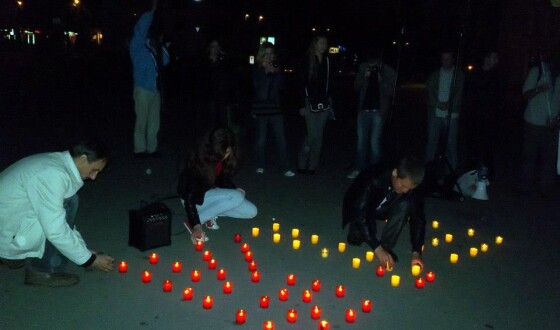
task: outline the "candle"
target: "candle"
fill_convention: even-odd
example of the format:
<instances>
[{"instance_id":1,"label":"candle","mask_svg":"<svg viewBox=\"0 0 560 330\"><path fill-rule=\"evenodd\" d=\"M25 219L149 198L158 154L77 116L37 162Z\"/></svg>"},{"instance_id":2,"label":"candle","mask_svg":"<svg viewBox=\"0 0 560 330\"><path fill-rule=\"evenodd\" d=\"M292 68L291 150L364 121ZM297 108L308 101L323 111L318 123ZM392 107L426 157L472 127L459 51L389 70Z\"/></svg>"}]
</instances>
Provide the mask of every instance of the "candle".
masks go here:
<instances>
[{"instance_id":1,"label":"candle","mask_svg":"<svg viewBox=\"0 0 560 330\"><path fill-rule=\"evenodd\" d=\"M278 223L273 223L272 229L273 227L273 232L278 232L280 228L280 224Z\"/></svg>"},{"instance_id":2,"label":"candle","mask_svg":"<svg viewBox=\"0 0 560 330\"><path fill-rule=\"evenodd\" d=\"M148 271L144 271L142 274L142 282L146 283L150 283L151 282L152 276L151 272Z\"/></svg>"},{"instance_id":3,"label":"candle","mask_svg":"<svg viewBox=\"0 0 560 330\"><path fill-rule=\"evenodd\" d=\"M294 286L296 282L296 276L293 274L289 274L287 277L287 285L292 286Z\"/></svg>"},{"instance_id":4,"label":"candle","mask_svg":"<svg viewBox=\"0 0 560 330\"><path fill-rule=\"evenodd\" d=\"M311 244L317 244L319 240L319 236L315 234L314 234L312 235L311 236Z\"/></svg>"},{"instance_id":5,"label":"candle","mask_svg":"<svg viewBox=\"0 0 560 330\"><path fill-rule=\"evenodd\" d=\"M231 282L227 281L223 283L223 292L226 294L231 294L233 289L233 284Z\"/></svg>"},{"instance_id":6,"label":"candle","mask_svg":"<svg viewBox=\"0 0 560 330\"><path fill-rule=\"evenodd\" d=\"M320 280L317 279L312 282L312 290L316 292L319 292L321 288L321 284Z\"/></svg>"},{"instance_id":7,"label":"candle","mask_svg":"<svg viewBox=\"0 0 560 330\"><path fill-rule=\"evenodd\" d=\"M459 257L458 254L452 253L450 255L450 262L454 264L458 262Z\"/></svg>"},{"instance_id":8,"label":"candle","mask_svg":"<svg viewBox=\"0 0 560 330\"><path fill-rule=\"evenodd\" d=\"M419 265L415 264L411 267L411 272L413 276L417 276L419 275L421 271L421 267Z\"/></svg>"},{"instance_id":9,"label":"candle","mask_svg":"<svg viewBox=\"0 0 560 330\"><path fill-rule=\"evenodd\" d=\"M234 242L236 243L240 243L241 241L241 235L237 233L234 236Z\"/></svg>"},{"instance_id":10,"label":"candle","mask_svg":"<svg viewBox=\"0 0 560 330\"><path fill-rule=\"evenodd\" d=\"M265 323L264 321L263 328L265 330L273 330L275 329L274 324L274 322L272 321L266 321Z\"/></svg>"},{"instance_id":11,"label":"candle","mask_svg":"<svg viewBox=\"0 0 560 330\"><path fill-rule=\"evenodd\" d=\"M366 299L362 301L362 310L364 313L368 313L371 312L372 306L372 305L371 301Z\"/></svg>"},{"instance_id":12,"label":"candle","mask_svg":"<svg viewBox=\"0 0 560 330\"><path fill-rule=\"evenodd\" d=\"M299 236L299 229L295 228L293 228L291 234L292 232L292 238L298 238Z\"/></svg>"},{"instance_id":13,"label":"candle","mask_svg":"<svg viewBox=\"0 0 560 330\"><path fill-rule=\"evenodd\" d=\"M488 244L483 243L482 245L481 243L481 248L479 249L483 252L487 252L488 250Z\"/></svg>"},{"instance_id":14,"label":"candle","mask_svg":"<svg viewBox=\"0 0 560 330\"><path fill-rule=\"evenodd\" d=\"M252 282L256 283L260 281L261 276L259 271L254 271L251 276L251 278Z\"/></svg>"},{"instance_id":15,"label":"candle","mask_svg":"<svg viewBox=\"0 0 560 330\"><path fill-rule=\"evenodd\" d=\"M177 273L181 272L182 266L181 262L177 261L175 261L172 265L172 272Z\"/></svg>"},{"instance_id":16,"label":"candle","mask_svg":"<svg viewBox=\"0 0 560 330\"><path fill-rule=\"evenodd\" d=\"M212 270L216 269L217 265L217 261L213 258L212 259L208 261L208 269Z\"/></svg>"},{"instance_id":17,"label":"candle","mask_svg":"<svg viewBox=\"0 0 560 330\"><path fill-rule=\"evenodd\" d=\"M293 249L297 250L298 249L300 248L300 244L301 244L300 240L296 239L294 239L293 242Z\"/></svg>"},{"instance_id":18,"label":"candle","mask_svg":"<svg viewBox=\"0 0 560 330\"><path fill-rule=\"evenodd\" d=\"M393 266L388 263L390 262L387 262L385 268L388 272L391 272L393 270Z\"/></svg>"},{"instance_id":19,"label":"candle","mask_svg":"<svg viewBox=\"0 0 560 330\"><path fill-rule=\"evenodd\" d=\"M376 275L379 277L383 277L385 272L384 266L380 265L376 268Z\"/></svg>"},{"instance_id":20,"label":"candle","mask_svg":"<svg viewBox=\"0 0 560 330\"><path fill-rule=\"evenodd\" d=\"M167 280L163 281L163 285L162 285L164 293L165 292L171 292L172 290L172 281L170 280Z\"/></svg>"},{"instance_id":21,"label":"candle","mask_svg":"<svg viewBox=\"0 0 560 330\"><path fill-rule=\"evenodd\" d=\"M373 251L367 251L366 254L366 259L368 262L372 262L373 260L375 255Z\"/></svg>"},{"instance_id":22,"label":"candle","mask_svg":"<svg viewBox=\"0 0 560 330\"><path fill-rule=\"evenodd\" d=\"M269 306L269 297L265 295L266 296L261 296L260 299L260 307L263 308L268 308Z\"/></svg>"},{"instance_id":23,"label":"candle","mask_svg":"<svg viewBox=\"0 0 560 330\"><path fill-rule=\"evenodd\" d=\"M338 242L338 249L340 253L341 251L341 253L345 251L346 247L346 244L344 242L340 242L339 244Z\"/></svg>"},{"instance_id":24,"label":"candle","mask_svg":"<svg viewBox=\"0 0 560 330\"><path fill-rule=\"evenodd\" d=\"M304 290L302 294L302 301L306 303L307 303L311 302L312 298L312 293L308 290Z\"/></svg>"},{"instance_id":25,"label":"candle","mask_svg":"<svg viewBox=\"0 0 560 330\"><path fill-rule=\"evenodd\" d=\"M425 284L424 278L420 277L418 278L417 278L415 282L415 286L416 288L421 289L424 287L424 282Z\"/></svg>"},{"instance_id":26,"label":"candle","mask_svg":"<svg viewBox=\"0 0 560 330\"><path fill-rule=\"evenodd\" d=\"M191 288L185 288L183 291L183 299L188 301L193 299L193 289Z\"/></svg>"},{"instance_id":27,"label":"candle","mask_svg":"<svg viewBox=\"0 0 560 330\"><path fill-rule=\"evenodd\" d=\"M322 258L327 258L329 254L329 252L327 248L324 248L321 250L321 254Z\"/></svg>"},{"instance_id":28,"label":"candle","mask_svg":"<svg viewBox=\"0 0 560 330\"><path fill-rule=\"evenodd\" d=\"M438 229L439 227L439 222L437 220L433 220L435 221L432 221L432 225L433 229Z\"/></svg>"},{"instance_id":29,"label":"candle","mask_svg":"<svg viewBox=\"0 0 560 330\"><path fill-rule=\"evenodd\" d=\"M205 261L209 261L212 257L212 253L209 251L207 250L203 252L203 260Z\"/></svg>"},{"instance_id":30,"label":"candle","mask_svg":"<svg viewBox=\"0 0 560 330\"><path fill-rule=\"evenodd\" d=\"M439 239L437 238L433 238L432 241L432 245L434 246L438 246L439 244Z\"/></svg>"},{"instance_id":31,"label":"candle","mask_svg":"<svg viewBox=\"0 0 560 330\"><path fill-rule=\"evenodd\" d=\"M426 273L426 281L429 282L434 282L435 278L435 273L431 271Z\"/></svg>"},{"instance_id":32,"label":"candle","mask_svg":"<svg viewBox=\"0 0 560 330\"><path fill-rule=\"evenodd\" d=\"M475 234L475 230L471 228L470 227L467 231L467 233L469 237L473 237Z\"/></svg>"},{"instance_id":33,"label":"candle","mask_svg":"<svg viewBox=\"0 0 560 330\"><path fill-rule=\"evenodd\" d=\"M211 309L213 306L213 300L212 296L205 296L203 299L203 308L206 309Z\"/></svg>"},{"instance_id":34,"label":"candle","mask_svg":"<svg viewBox=\"0 0 560 330\"><path fill-rule=\"evenodd\" d=\"M353 309L347 309L346 312L346 321L349 323L353 323L355 322L356 314Z\"/></svg>"},{"instance_id":35,"label":"candle","mask_svg":"<svg viewBox=\"0 0 560 330\"><path fill-rule=\"evenodd\" d=\"M352 267L357 269L358 268L360 267L361 262L360 258L353 258L352 261Z\"/></svg>"},{"instance_id":36,"label":"candle","mask_svg":"<svg viewBox=\"0 0 560 330\"><path fill-rule=\"evenodd\" d=\"M156 264L158 262L159 258L158 254L156 253L151 253L149 256L149 263L152 264Z\"/></svg>"},{"instance_id":37,"label":"candle","mask_svg":"<svg viewBox=\"0 0 560 330\"><path fill-rule=\"evenodd\" d=\"M476 257L478 253L478 249L474 247L471 247L469 251L471 257Z\"/></svg>"},{"instance_id":38,"label":"candle","mask_svg":"<svg viewBox=\"0 0 560 330\"><path fill-rule=\"evenodd\" d=\"M244 257L245 261L249 262L252 261L253 255L254 254L250 251L246 251L248 252L245 252L245 256Z\"/></svg>"},{"instance_id":39,"label":"candle","mask_svg":"<svg viewBox=\"0 0 560 330\"><path fill-rule=\"evenodd\" d=\"M250 247L249 246L247 243L244 243L242 244L240 249L242 253L244 253L248 252Z\"/></svg>"},{"instance_id":40,"label":"candle","mask_svg":"<svg viewBox=\"0 0 560 330\"><path fill-rule=\"evenodd\" d=\"M324 320L321 320L318 324L318 330L328 330L330 329L330 325L329 325L328 321Z\"/></svg>"},{"instance_id":41,"label":"candle","mask_svg":"<svg viewBox=\"0 0 560 330\"><path fill-rule=\"evenodd\" d=\"M453 239L453 235L451 234L446 234L445 237L445 242L450 243L451 243Z\"/></svg>"},{"instance_id":42,"label":"candle","mask_svg":"<svg viewBox=\"0 0 560 330\"><path fill-rule=\"evenodd\" d=\"M311 318L315 320L320 318L321 316L321 309L320 307L316 305L311 308Z\"/></svg>"},{"instance_id":43,"label":"candle","mask_svg":"<svg viewBox=\"0 0 560 330\"><path fill-rule=\"evenodd\" d=\"M259 235L260 229L257 227L253 227L252 230L252 236L254 237L258 237Z\"/></svg>"},{"instance_id":44,"label":"candle","mask_svg":"<svg viewBox=\"0 0 560 330\"><path fill-rule=\"evenodd\" d=\"M290 323L295 323L297 320L297 310L293 309L289 309L287 313L287 321Z\"/></svg>"},{"instance_id":45,"label":"candle","mask_svg":"<svg viewBox=\"0 0 560 330\"><path fill-rule=\"evenodd\" d=\"M400 284L400 276L398 275L392 275L391 278L391 285L394 287L398 287Z\"/></svg>"},{"instance_id":46,"label":"candle","mask_svg":"<svg viewBox=\"0 0 560 330\"><path fill-rule=\"evenodd\" d=\"M239 324L244 324L246 321L246 314L245 310L241 309L237 311L236 316L236 323Z\"/></svg>"},{"instance_id":47,"label":"candle","mask_svg":"<svg viewBox=\"0 0 560 330\"><path fill-rule=\"evenodd\" d=\"M345 296L345 289L343 285L338 285L336 288L335 293L336 297L341 298Z\"/></svg>"},{"instance_id":48,"label":"candle","mask_svg":"<svg viewBox=\"0 0 560 330\"><path fill-rule=\"evenodd\" d=\"M225 269L219 269L217 273L217 279L220 280L225 280L226 278L226 274L227 274Z\"/></svg>"},{"instance_id":49,"label":"candle","mask_svg":"<svg viewBox=\"0 0 560 330\"><path fill-rule=\"evenodd\" d=\"M198 282L200 280L200 276L201 276L199 271L197 270L193 270L191 273L191 280L194 282Z\"/></svg>"},{"instance_id":50,"label":"candle","mask_svg":"<svg viewBox=\"0 0 560 330\"><path fill-rule=\"evenodd\" d=\"M249 271L253 271L257 270L257 265L256 261L253 260L248 263L248 269Z\"/></svg>"},{"instance_id":51,"label":"candle","mask_svg":"<svg viewBox=\"0 0 560 330\"><path fill-rule=\"evenodd\" d=\"M274 233L273 236L273 242L275 243L279 243L281 238L281 234L277 233Z\"/></svg>"},{"instance_id":52,"label":"candle","mask_svg":"<svg viewBox=\"0 0 560 330\"><path fill-rule=\"evenodd\" d=\"M196 241L195 246L194 244L195 248L195 251L202 251L202 250L204 246L204 242L202 241Z\"/></svg>"},{"instance_id":53,"label":"candle","mask_svg":"<svg viewBox=\"0 0 560 330\"><path fill-rule=\"evenodd\" d=\"M282 301L287 301L289 296L289 290L284 288L279 290L279 300Z\"/></svg>"},{"instance_id":54,"label":"candle","mask_svg":"<svg viewBox=\"0 0 560 330\"><path fill-rule=\"evenodd\" d=\"M499 245L503 243L503 237L499 236L496 236L495 241L496 244Z\"/></svg>"},{"instance_id":55,"label":"candle","mask_svg":"<svg viewBox=\"0 0 560 330\"><path fill-rule=\"evenodd\" d=\"M128 270L128 263L125 261L121 261L119 264L118 269L120 273L126 273Z\"/></svg>"}]
</instances>

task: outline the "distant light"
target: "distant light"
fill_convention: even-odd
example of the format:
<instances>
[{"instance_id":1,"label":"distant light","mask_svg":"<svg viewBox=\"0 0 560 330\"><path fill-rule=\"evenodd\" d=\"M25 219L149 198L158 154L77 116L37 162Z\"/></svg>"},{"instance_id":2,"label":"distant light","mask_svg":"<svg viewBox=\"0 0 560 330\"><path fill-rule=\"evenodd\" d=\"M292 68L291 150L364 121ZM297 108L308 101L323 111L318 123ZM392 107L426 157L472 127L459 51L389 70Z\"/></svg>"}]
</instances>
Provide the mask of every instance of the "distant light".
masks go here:
<instances>
[{"instance_id":1,"label":"distant light","mask_svg":"<svg viewBox=\"0 0 560 330\"><path fill-rule=\"evenodd\" d=\"M247 12L244 17L246 21L247 20L251 17L250 16Z\"/></svg>"},{"instance_id":2,"label":"distant light","mask_svg":"<svg viewBox=\"0 0 560 330\"><path fill-rule=\"evenodd\" d=\"M200 31L200 27L196 26L198 27L195 27L196 32L199 32Z\"/></svg>"},{"instance_id":3,"label":"distant light","mask_svg":"<svg viewBox=\"0 0 560 330\"><path fill-rule=\"evenodd\" d=\"M77 7L78 5L79 7L80 1L80 0L73 0L73 6Z\"/></svg>"},{"instance_id":4,"label":"distant light","mask_svg":"<svg viewBox=\"0 0 560 330\"><path fill-rule=\"evenodd\" d=\"M23 1L20 0L16 1L16 2L18 6L19 7L21 7L19 8L23 7Z\"/></svg>"},{"instance_id":5,"label":"distant light","mask_svg":"<svg viewBox=\"0 0 560 330\"><path fill-rule=\"evenodd\" d=\"M474 68L474 66L472 65L468 65L467 68L468 71L472 71Z\"/></svg>"},{"instance_id":6,"label":"distant light","mask_svg":"<svg viewBox=\"0 0 560 330\"><path fill-rule=\"evenodd\" d=\"M250 57L249 55L249 64L253 65L255 62L255 56L251 55Z\"/></svg>"},{"instance_id":7,"label":"distant light","mask_svg":"<svg viewBox=\"0 0 560 330\"><path fill-rule=\"evenodd\" d=\"M394 41L392 43L393 45L397 45L395 44L398 42Z\"/></svg>"},{"instance_id":8,"label":"distant light","mask_svg":"<svg viewBox=\"0 0 560 330\"><path fill-rule=\"evenodd\" d=\"M330 32L330 28L328 28L327 27L326 32Z\"/></svg>"},{"instance_id":9,"label":"distant light","mask_svg":"<svg viewBox=\"0 0 560 330\"><path fill-rule=\"evenodd\" d=\"M316 28L314 27L313 26L312 31L316 31Z\"/></svg>"},{"instance_id":10,"label":"distant light","mask_svg":"<svg viewBox=\"0 0 560 330\"><path fill-rule=\"evenodd\" d=\"M408 46L409 44L409 42L407 42L406 41L405 46Z\"/></svg>"},{"instance_id":11,"label":"distant light","mask_svg":"<svg viewBox=\"0 0 560 330\"><path fill-rule=\"evenodd\" d=\"M338 54L340 50L339 47L330 47L329 50L329 54Z\"/></svg>"},{"instance_id":12,"label":"distant light","mask_svg":"<svg viewBox=\"0 0 560 330\"><path fill-rule=\"evenodd\" d=\"M260 23L262 20L264 20L264 17L261 15L259 15L258 19Z\"/></svg>"}]
</instances>

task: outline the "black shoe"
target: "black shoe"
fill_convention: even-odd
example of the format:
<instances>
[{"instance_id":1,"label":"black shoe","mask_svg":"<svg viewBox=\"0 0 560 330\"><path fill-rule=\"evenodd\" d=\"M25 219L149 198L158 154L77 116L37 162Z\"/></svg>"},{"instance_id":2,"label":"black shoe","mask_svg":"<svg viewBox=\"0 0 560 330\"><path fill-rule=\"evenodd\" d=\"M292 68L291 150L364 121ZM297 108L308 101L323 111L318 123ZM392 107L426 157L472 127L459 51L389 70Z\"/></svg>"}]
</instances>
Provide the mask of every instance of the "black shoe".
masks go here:
<instances>
[{"instance_id":1,"label":"black shoe","mask_svg":"<svg viewBox=\"0 0 560 330\"><path fill-rule=\"evenodd\" d=\"M14 259L16 260L0 258L0 264L5 264L11 269L17 269L22 268L25 264L25 260L23 259Z\"/></svg>"},{"instance_id":2,"label":"black shoe","mask_svg":"<svg viewBox=\"0 0 560 330\"><path fill-rule=\"evenodd\" d=\"M78 275L66 273L55 273L41 272L35 271L31 269L25 269L25 284L28 285L46 286L51 287L56 287L69 286L77 284L80 280Z\"/></svg>"},{"instance_id":3,"label":"black shoe","mask_svg":"<svg viewBox=\"0 0 560 330\"><path fill-rule=\"evenodd\" d=\"M298 173L308 175L313 175L317 172L316 171L315 169L303 169L299 168L297 169Z\"/></svg>"},{"instance_id":4,"label":"black shoe","mask_svg":"<svg viewBox=\"0 0 560 330\"><path fill-rule=\"evenodd\" d=\"M155 152L147 153L147 157L152 158L159 158L161 156L159 152L157 151L153 151Z\"/></svg>"},{"instance_id":5,"label":"black shoe","mask_svg":"<svg viewBox=\"0 0 560 330\"><path fill-rule=\"evenodd\" d=\"M134 153L134 157L136 158L143 159L149 157L149 154L148 154L144 152L137 152L139 153Z\"/></svg>"}]
</instances>

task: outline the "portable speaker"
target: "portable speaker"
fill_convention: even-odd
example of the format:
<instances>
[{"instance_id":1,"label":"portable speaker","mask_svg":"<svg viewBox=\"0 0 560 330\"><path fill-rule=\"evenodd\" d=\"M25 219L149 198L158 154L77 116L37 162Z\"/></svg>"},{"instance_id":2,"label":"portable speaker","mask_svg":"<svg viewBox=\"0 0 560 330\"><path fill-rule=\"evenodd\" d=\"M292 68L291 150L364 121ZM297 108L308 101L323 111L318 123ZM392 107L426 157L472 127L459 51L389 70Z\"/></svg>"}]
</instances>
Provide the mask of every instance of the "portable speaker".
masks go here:
<instances>
[{"instance_id":1,"label":"portable speaker","mask_svg":"<svg viewBox=\"0 0 560 330\"><path fill-rule=\"evenodd\" d=\"M129 245L137 248L142 251L171 244L171 222L172 214L170 209L165 204L157 202L147 205L137 210L129 210Z\"/></svg>"}]
</instances>

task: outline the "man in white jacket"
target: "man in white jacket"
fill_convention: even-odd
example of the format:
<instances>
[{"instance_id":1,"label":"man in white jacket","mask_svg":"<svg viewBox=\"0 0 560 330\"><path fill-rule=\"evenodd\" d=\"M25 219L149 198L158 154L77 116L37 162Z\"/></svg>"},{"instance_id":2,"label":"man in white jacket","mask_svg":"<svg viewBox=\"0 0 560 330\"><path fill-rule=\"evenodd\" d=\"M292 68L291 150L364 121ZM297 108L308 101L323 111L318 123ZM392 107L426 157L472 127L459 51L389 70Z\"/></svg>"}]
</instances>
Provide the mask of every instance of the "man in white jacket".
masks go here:
<instances>
[{"instance_id":1,"label":"man in white jacket","mask_svg":"<svg viewBox=\"0 0 560 330\"><path fill-rule=\"evenodd\" d=\"M78 275L61 272L69 260L81 266L109 272L114 268L112 256L98 254L88 249L81 235L75 227L74 221L78 205L77 192L87 179L94 180L107 164L109 152L105 144L95 141L82 141L68 151L38 154L21 159L0 173L0 263L5 263L11 268L19 268L26 265L25 276L25 283L30 285L59 286L73 285L79 282Z\"/></svg>"}]
</instances>

